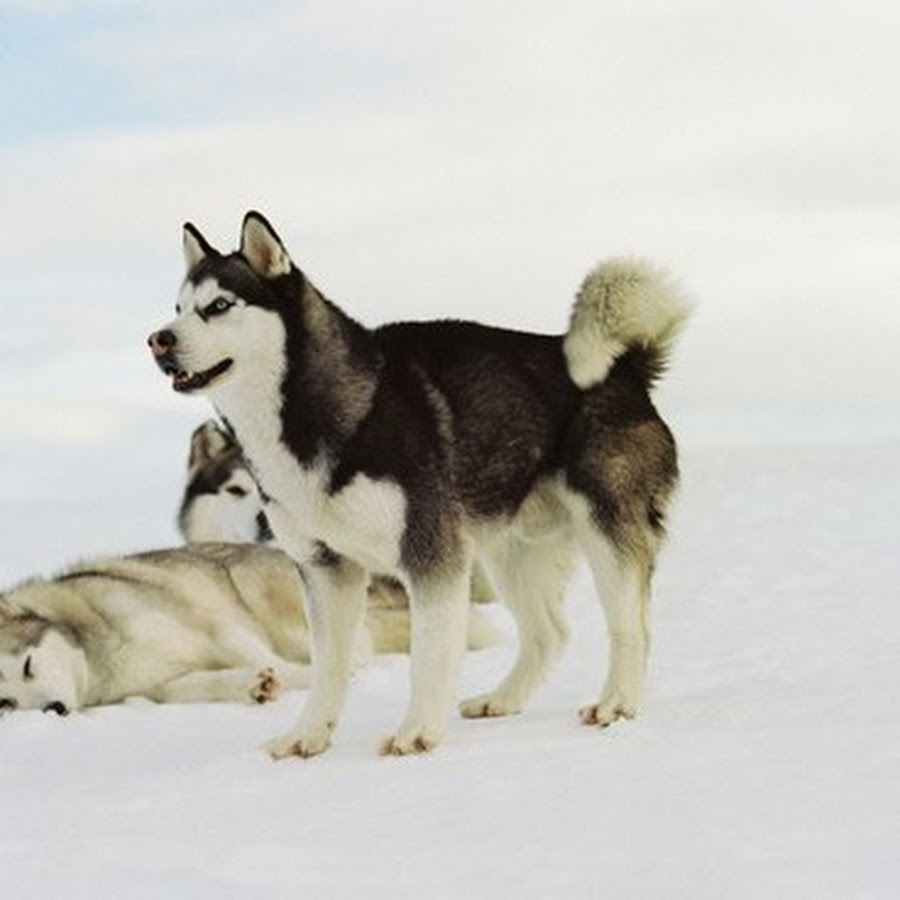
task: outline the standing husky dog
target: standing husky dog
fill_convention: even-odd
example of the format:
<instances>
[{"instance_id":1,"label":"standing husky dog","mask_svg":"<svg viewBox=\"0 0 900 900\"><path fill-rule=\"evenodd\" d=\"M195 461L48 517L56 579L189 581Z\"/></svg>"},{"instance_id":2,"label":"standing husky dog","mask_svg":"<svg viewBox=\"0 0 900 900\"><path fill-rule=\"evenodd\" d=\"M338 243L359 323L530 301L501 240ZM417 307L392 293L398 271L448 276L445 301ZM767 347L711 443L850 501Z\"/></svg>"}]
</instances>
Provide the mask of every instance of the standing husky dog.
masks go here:
<instances>
[{"instance_id":1,"label":"standing husky dog","mask_svg":"<svg viewBox=\"0 0 900 900\"><path fill-rule=\"evenodd\" d=\"M411 696L406 718L382 750L401 755L429 750L444 736L464 641L470 574L476 550L517 621L520 654L504 681L490 693L463 702L462 713L470 718L519 712L566 642L562 600L577 546L587 555L606 613L610 642L609 672L599 696L580 711L582 722L603 725L635 715L641 694L648 646L648 607L651 576L663 531L664 513L677 479L676 444L648 397L688 308L663 275L645 264L614 261L591 271L580 289L566 336L542 336L454 321L386 325L373 331L362 327L321 294L295 265L267 220L253 211L244 218L239 251L220 255L190 223L183 229L187 270L174 321L149 337L152 354L180 393L206 392L241 444L266 502L266 514L280 545L305 565L315 658L310 695L296 729L269 744L274 757L313 755L326 749L344 703L354 634L364 612L368 571L400 578L410 594L412 615Z\"/></svg>"}]
</instances>

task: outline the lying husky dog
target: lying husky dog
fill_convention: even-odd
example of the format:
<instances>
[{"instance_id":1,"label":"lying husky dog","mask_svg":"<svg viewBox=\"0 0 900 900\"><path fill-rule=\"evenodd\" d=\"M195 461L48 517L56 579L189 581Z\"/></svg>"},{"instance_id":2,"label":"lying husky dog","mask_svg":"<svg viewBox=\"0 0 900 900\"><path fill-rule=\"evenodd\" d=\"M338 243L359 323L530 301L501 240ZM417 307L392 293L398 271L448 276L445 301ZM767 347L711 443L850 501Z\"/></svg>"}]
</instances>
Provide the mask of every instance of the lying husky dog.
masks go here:
<instances>
[{"instance_id":1,"label":"lying husky dog","mask_svg":"<svg viewBox=\"0 0 900 900\"><path fill-rule=\"evenodd\" d=\"M464 642L470 573L476 551L517 622L521 650L510 672L495 690L462 703L465 717L496 716L519 712L566 642L562 600L578 546L587 555L606 614L610 643L609 672L599 696L579 712L584 723L604 725L637 713L647 656L649 589L667 505L677 480L676 444L648 396L687 312L687 304L662 274L646 264L614 261L592 270L579 291L566 336L543 336L454 321L394 324L368 331L331 302L296 267L268 221L253 211L244 218L239 251L219 254L192 224L183 228L187 272L173 321L148 339L157 363L182 393L206 392L242 447L264 498L266 515L280 545L305 566L316 660L309 698L296 728L269 744L274 757L314 755L327 747L345 701L354 636L363 615L369 571L398 577L409 592L412 612L411 695L407 715L382 752L404 754L429 750L444 737Z\"/></svg>"},{"instance_id":2,"label":"lying husky dog","mask_svg":"<svg viewBox=\"0 0 900 900\"><path fill-rule=\"evenodd\" d=\"M134 695L160 702L265 702L276 699L284 689L310 686L310 637L303 601L305 587L297 563L277 549L251 544L204 544L82 563L51 579L36 578L0 595L0 713L16 709L41 709L64 714L79 708L120 702ZM408 652L410 636L409 613L405 595L382 590L373 593L351 654L354 668L366 662L374 652ZM468 630L468 647L484 647L495 639L487 620L473 615Z\"/></svg>"},{"instance_id":3,"label":"lying husky dog","mask_svg":"<svg viewBox=\"0 0 900 900\"><path fill-rule=\"evenodd\" d=\"M37 578L0 595L0 710L41 709L65 713L83 707L120 702L130 696L142 696L159 702L266 701L274 699L282 687L307 687L309 682L309 633L301 606L303 583L298 567L285 554L260 546L209 544L194 548L163 550L78 565L51 579ZM367 632L361 631L352 656L359 663L370 653Z\"/></svg>"}]
</instances>

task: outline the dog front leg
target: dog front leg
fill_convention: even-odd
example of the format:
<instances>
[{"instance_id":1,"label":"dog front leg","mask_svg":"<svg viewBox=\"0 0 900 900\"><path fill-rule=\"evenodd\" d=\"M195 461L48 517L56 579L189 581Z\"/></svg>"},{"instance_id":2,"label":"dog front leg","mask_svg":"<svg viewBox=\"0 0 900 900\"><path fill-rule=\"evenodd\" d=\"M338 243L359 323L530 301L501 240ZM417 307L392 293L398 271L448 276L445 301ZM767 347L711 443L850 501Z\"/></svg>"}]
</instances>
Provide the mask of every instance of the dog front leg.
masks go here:
<instances>
[{"instance_id":1,"label":"dog front leg","mask_svg":"<svg viewBox=\"0 0 900 900\"><path fill-rule=\"evenodd\" d=\"M277 700L283 688L306 688L309 683L309 666L278 661L275 666L265 666L257 669L249 668L238 668L193 672L174 679L145 692L148 698L160 703L225 702L238 702L260 704Z\"/></svg>"},{"instance_id":2,"label":"dog front leg","mask_svg":"<svg viewBox=\"0 0 900 900\"><path fill-rule=\"evenodd\" d=\"M411 594L411 696L407 715L399 730L381 745L382 755L405 755L430 751L442 741L455 698L459 665L464 651L469 608L470 574L467 569L454 579L413 584Z\"/></svg>"},{"instance_id":3,"label":"dog front leg","mask_svg":"<svg viewBox=\"0 0 900 900\"><path fill-rule=\"evenodd\" d=\"M328 551L319 555L304 573L307 586L306 607L312 635L312 676L309 696L298 723L293 730L269 743L267 749L275 759L291 756L309 757L325 751L343 706L354 659L358 631L364 616L368 574L361 567Z\"/></svg>"}]
</instances>

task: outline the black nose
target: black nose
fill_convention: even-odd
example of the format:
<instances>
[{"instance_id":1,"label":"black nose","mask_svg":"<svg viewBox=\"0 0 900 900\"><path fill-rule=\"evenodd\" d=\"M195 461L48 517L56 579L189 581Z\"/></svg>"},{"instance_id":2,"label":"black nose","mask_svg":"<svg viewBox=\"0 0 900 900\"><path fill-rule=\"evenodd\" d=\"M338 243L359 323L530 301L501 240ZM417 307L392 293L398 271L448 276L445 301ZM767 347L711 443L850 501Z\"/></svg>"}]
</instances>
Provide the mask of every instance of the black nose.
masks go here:
<instances>
[{"instance_id":1,"label":"black nose","mask_svg":"<svg viewBox=\"0 0 900 900\"><path fill-rule=\"evenodd\" d=\"M176 336L171 330L163 329L150 335L147 342L152 351L155 356L160 356L164 355L176 345Z\"/></svg>"},{"instance_id":2,"label":"black nose","mask_svg":"<svg viewBox=\"0 0 900 900\"><path fill-rule=\"evenodd\" d=\"M68 707L60 701L54 701L47 704L43 707L43 712L54 712L60 716L64 716L68 715L69 711Z\"/></svg>"}]
</instances>

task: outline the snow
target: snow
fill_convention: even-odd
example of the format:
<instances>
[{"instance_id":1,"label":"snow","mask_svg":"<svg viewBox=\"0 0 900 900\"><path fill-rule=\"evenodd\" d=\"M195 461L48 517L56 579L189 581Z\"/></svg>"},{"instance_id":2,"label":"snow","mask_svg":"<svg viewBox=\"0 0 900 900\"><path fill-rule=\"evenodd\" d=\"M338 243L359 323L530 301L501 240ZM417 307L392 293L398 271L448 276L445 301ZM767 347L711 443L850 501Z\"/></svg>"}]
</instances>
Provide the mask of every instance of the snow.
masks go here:
<instances>
[{"instance_id":1,"label":"snow","mask_svg":"<svg viewBox=\"0 0 900 900\"><path fill-rule=\"evenodd\" d=\"M377 741L398 723L407 695L407 658L382 657L356 676L333 748L320 758L271 762L259 747L292 724L302 703L299 692L261 708L219 705L159 706L140 701L59 718L20 712L0 721L0 784L4 894L21 898L471 897L886 898L900 894L900 790L900 627L896 512L900 505L900 443L689 447L683 453L684 481L655 587L653 650L647 700L640 719L601 731L579 725L574 711L600 686L606 654L600 614L585 571L580 570L568 601L574 636L563 660L524 714L504 720L452 721L447 743L429 756L399 759L376 756ZM61 565L76 556L170 539L184 436L160 430L155 445L110 466L111 445L65 451L2 448L4 483L3 521L13 521L0 571L5 583ZM508 617L500 608L490 611L509 639L465 659L461 691L477 692L500 678L514 653Z\"/></svg>"}]
</instances>

